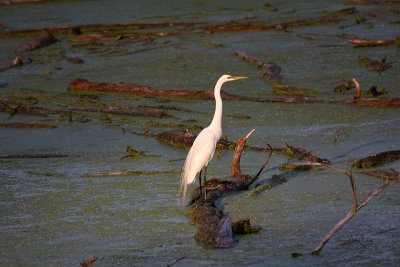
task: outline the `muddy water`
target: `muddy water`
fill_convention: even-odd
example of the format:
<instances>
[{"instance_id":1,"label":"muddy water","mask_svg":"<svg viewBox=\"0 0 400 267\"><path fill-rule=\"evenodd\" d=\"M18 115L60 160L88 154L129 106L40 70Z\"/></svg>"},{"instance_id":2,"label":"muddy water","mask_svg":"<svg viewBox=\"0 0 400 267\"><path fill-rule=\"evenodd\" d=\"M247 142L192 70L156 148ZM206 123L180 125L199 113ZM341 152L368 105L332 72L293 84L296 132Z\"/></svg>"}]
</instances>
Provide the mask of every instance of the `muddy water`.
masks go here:
<instances>
[{"instance_id":1,"label":"muddy water","mask_svg":"<svg viewBox=\"0 0 400 267\"><path fill-rule=\"evenodd\" d=\"M186 120L195 119L194 125L207 126L212 117L214 103L210 101L194 101L100 95L97 102L126 105L131 107L168 105L177 108L167 110L173 117L161 119L83 113L74 115L72 123L61 119L61 114L44 117L0 113L0 123L25 122L40 122L58 126L53 129L0 129L0 147L2 155L49 153L64 154L62 158L0 159L0 264L6 266L73 266L91 255L98 256L96 266L123 265L164 266L183 256L176 266L240 265L271 266L353 265L374 266L394 266L400 261L398 220L400 214L399 187L394 186L377 197L334 237L319 256L308 255L328 230L347 213L353 203L347 177L326 170L287 174L288 182L253 197L241 193L222 199L226 212L235 219L248 217L264 230L257 234L239 237L239 243L235 248L224 250L205 249L197 245L193 237L196 229L190 225L177 197L179 186L179 174L87 178L83 174L108 171L143 170L163 170L181 167L187 151L160 143L152 137L137 134L149 129L153 135L170 128L144 125L149 121L191 124ZM344 95L334 93L331 84L339 80L356 77L365 89L373 85L387 89L390 97L400 97L398 63L380 75L357 62L359 56L377 59L387 56L390 62L400 58L397 46L357 49L353 48L336 35L345 35L374 39L393 39L398 33L399 5L362 5L356 7L358 13L341 18L340 23L279 31L201 35L155 39L151 44L126 40L90 43L69 42L65 36L56 36L62 41L42 49L28 52L23 55L33 59L32 64L0 72L1 97L12 98L46 107L59 108L75 105L79 95L67 92L67 83L76 78L112 82L133 82L163 89L171 88L201 90L213 88L216 78L225 73L245 75L250 79L225 85L224 91L245 95L258 96L273 96L272 85L261 78L256 68L231 55L239 49L266 62L273 62L282 67L283 84L318 90L322 99L347 99L352 97L352 91ZM338 105L314 104L273 104L224 101L223 133L234 140L255 127L255 132L249 141L250 145L282 147L285 143L306 148L322 158L328 158L335 166L348 169L356 159L383 151L400 149L400 122L398 108L366 108ZM244 2L240 1L183 3L121 1L116 5L109 1L62 1L51 3L0 6L0 23L10 29L18 29L81 24L171 21L213 23L248 18L280 22L319 16L326 12L348 7L339 1L324 3L310 1L273 3L279 9L273 12L264 7L264 2ZM228 175L232 152L222 150L207 169L209 177ZM382 183L379 179L355 173L360 200ZM255 174L266 156L260 153L248 152L241 158L244 173ZM2 39L0 57L4 64L14 57L14 49L29 37ZM278 167L288 159L274 154L269 169L263 172L261 180L280 173ZM127 145L154 157L135 159L122 159ZM84 64L75 65L61 58L61 52L84 60ZM245 114L252 118L247 120L234 118L232 114ZM224 45L220 47L204 46L204 40ZM400 169L397 161L382 167ZM303 257L291 258L293 252L303 253ZM356 24L358 18L365 18L364 23ZM22 98L21 94L37 96Z\"/></svg>"}]
</instances>

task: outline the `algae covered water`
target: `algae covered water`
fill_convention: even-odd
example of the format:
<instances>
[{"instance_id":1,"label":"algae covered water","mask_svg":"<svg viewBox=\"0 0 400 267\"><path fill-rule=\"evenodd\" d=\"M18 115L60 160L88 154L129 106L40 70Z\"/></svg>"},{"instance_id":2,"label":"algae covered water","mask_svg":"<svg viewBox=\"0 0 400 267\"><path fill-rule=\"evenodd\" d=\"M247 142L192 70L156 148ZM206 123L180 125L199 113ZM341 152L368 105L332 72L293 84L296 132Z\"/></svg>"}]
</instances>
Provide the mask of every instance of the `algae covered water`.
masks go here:
<instances>
[{"instance_id":1,"label":"algae covered water","mask_svg":"<svg viewBox=\"0 0 400 267\"><path fill-rule=\"evenodd\" d=\"M0 65L7 66L18 54L23 60L23 66L4 68L0 73L0 203L0 266L75 266L92 255L98 257L93 266L165 266L173 263L177 266L321 266L396 266L400 261L398 220L400 213L399 186L394 185L377 196L337 233L318 256L309 254L328 231L351 209L353 202L350 184L346 176L330 170L284 172L279 169L280 164L293 160L275 152L267 169L261 174L260 183L276 175L285 175L287 182L253 196L244 191L221 199L225 212L235 220L249 217L252 224L263 229L257 234L238 236L238 245L230 249L213 249L200 247L193 239L197 228L191 225L178 197L180 173L176 171L148 174L152 172L174 170L182 167L187 150L158 141L155 136L164 131L177 128L198 131L210 123L214 110L214 102L209 100L139 96L68 91L68 86L74 79L86 79L93 82L132 83L150 86L157 89L211 90L220 75L227 73L249 77L243 81L224 85L224 92L257 98L277 98L275 88L278 82L289 87L310 89L313 93L302 97L327 101L323 103L278 103L235 100L224 101L223 134L233 141L256 128L247 144L258 147L284 147L286 143L330 160L333 166L348 170L356 160L385 151L400 150L400 123L398 107L346 105L341 102L352 99L356 91L334 92L334 88L345 80L357 79L366 93L374 85L382 94L378 98L399 98L399 50L396 40L400 10L399 4L354 5L339 1L246 1L191 1L187 2L175 1L45 1L40 3L0 4L1 43ZM25 33L21 30L51 28L59 42L19 54L14 50L40 32ZM208 168L208 178L229 175L233 151L219 150ZM273 81L261 75L263 70L235 56L238 50L267 63L279 66L281 79ZM354 171L360 201L385 181ZM242 157L242 171L253 176L265 160L265 153L245 151ZM169 116L155 117L114 114L97 111L106 107L163 112ZM386 45L354 48L349 39L394 40ZM106 24L136 24L149 26L100 30ZM59 29L79 25L83 34L76 36ZM134 171L135 175L105 176L89 174ZM380 166L375 169L400 169L397 160ZM127 157L127 145L139 152L143 156ZM264 29L243 30L244 25L265 25ZM382 64L367 64L359 58L366 58ZM292 257L292 253L302 253L301 257ZM97 25L93 31L86 25Z\"/></svg>"}]
</instances>

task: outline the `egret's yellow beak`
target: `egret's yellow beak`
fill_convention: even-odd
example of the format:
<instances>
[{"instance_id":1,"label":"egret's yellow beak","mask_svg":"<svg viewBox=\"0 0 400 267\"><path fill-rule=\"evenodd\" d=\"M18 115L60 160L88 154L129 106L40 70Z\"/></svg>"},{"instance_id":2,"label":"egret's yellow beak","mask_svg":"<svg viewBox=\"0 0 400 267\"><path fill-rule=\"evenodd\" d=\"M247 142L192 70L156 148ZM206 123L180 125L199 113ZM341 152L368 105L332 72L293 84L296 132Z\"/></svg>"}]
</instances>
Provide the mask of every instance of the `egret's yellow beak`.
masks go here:
<instances>
[{"instance_id":1,"label":"egret's yellow beak","mask_svg":"<svg viewBox=\"0 0 400 267\"><path fill-rule=\"evenodd\" d=\"M234 80L238 80L245 79L248 77L240 76L233 76L232 79Z\"/></svg>"}]
</instances>

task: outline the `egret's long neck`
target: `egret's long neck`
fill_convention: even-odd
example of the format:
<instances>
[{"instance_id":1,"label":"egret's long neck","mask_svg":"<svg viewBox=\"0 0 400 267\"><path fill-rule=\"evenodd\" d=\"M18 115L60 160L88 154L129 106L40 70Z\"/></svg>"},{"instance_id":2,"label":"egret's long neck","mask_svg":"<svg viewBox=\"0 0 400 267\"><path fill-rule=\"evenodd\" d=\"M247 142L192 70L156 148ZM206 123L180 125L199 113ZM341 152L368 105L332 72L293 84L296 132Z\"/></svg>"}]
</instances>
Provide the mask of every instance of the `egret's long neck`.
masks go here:
<instances>
[{"instance_id":1,"label":"egret's long neck","mask_svg":"<svg viewBox=\"0 0 400 267\"><path fill-rule=\"evenodd\" d=\"M221 95L220 93L223 82L219 80L218 81L214 89L215 105L215 111L213 119L210 125L212 127L216 129L221 129L222 111L222 102Z\"/></svg>"}]
</instances>

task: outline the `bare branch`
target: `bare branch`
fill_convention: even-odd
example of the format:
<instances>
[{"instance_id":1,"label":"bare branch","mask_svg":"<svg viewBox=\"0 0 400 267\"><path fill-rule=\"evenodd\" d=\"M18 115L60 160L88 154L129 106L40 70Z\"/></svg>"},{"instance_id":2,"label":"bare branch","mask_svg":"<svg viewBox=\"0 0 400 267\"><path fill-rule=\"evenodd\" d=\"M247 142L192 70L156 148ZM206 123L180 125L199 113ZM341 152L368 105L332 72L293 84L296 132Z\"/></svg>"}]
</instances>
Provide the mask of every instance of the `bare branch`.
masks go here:
<instances>
[{"instance_id":1,"label":"bare branch","mask_svg":"<svg viewBox=\"0 0 400 267\"><path fill-rule=\"evenodd\" d=\"M258 172L253 178L250 182L248 186L248 187L256 181L261 173L268 164L272 156L272 151L273 151L272 147L268 144L267 145L269 148L269 154L267 159L262 166Z\"/></svg>"}]
</instances>

